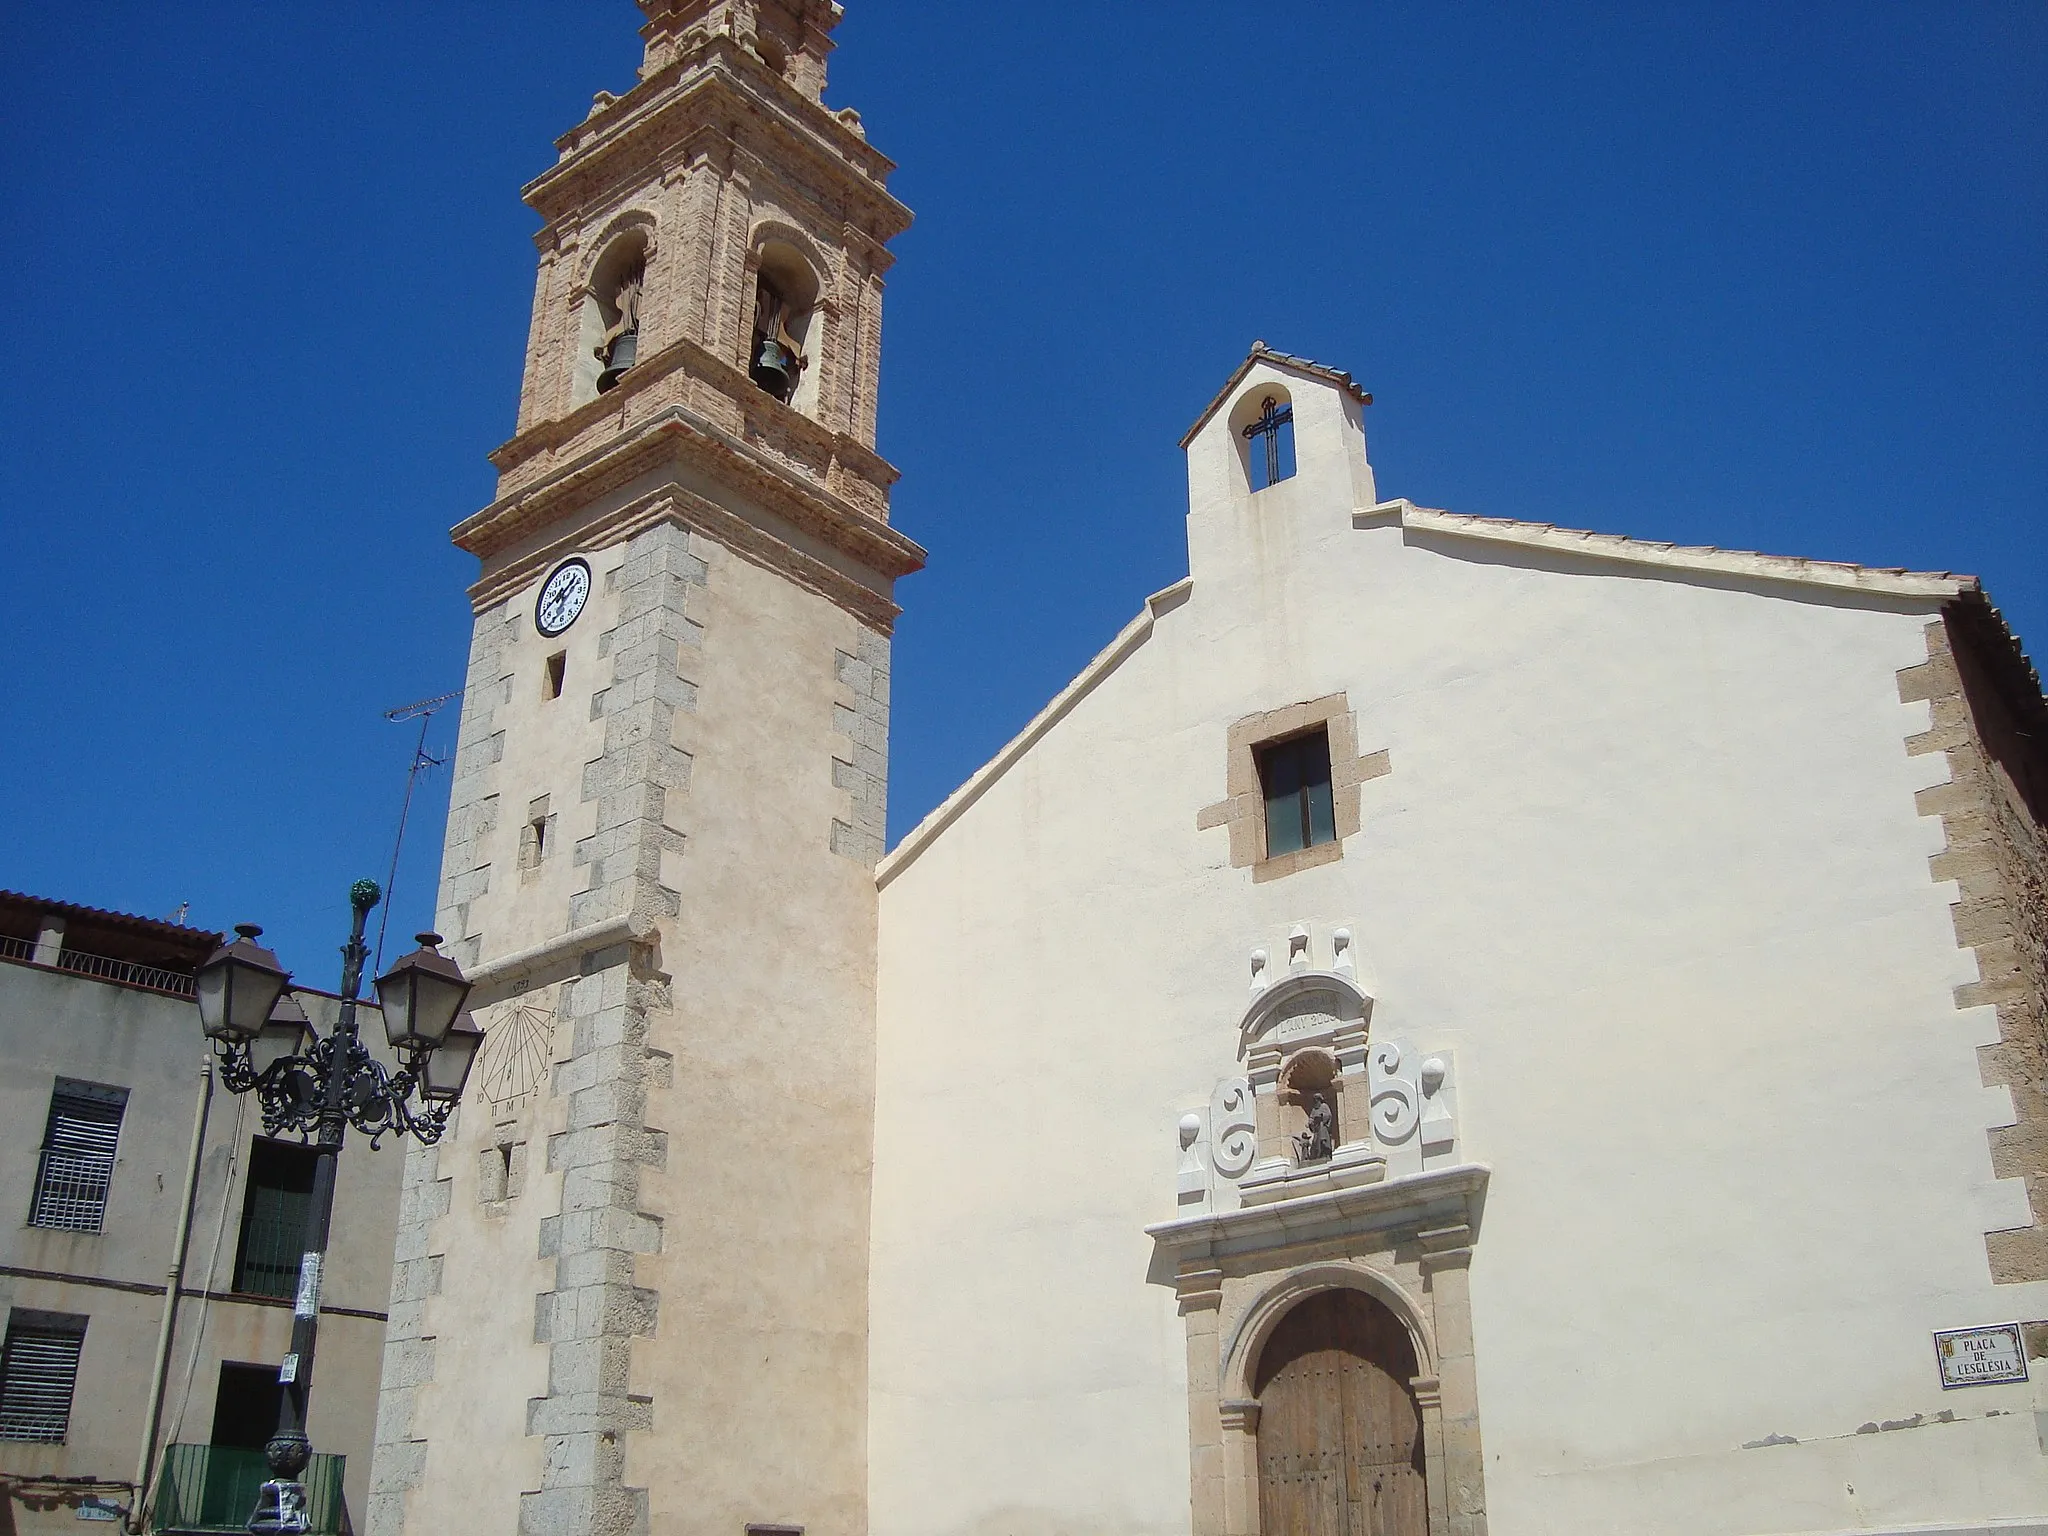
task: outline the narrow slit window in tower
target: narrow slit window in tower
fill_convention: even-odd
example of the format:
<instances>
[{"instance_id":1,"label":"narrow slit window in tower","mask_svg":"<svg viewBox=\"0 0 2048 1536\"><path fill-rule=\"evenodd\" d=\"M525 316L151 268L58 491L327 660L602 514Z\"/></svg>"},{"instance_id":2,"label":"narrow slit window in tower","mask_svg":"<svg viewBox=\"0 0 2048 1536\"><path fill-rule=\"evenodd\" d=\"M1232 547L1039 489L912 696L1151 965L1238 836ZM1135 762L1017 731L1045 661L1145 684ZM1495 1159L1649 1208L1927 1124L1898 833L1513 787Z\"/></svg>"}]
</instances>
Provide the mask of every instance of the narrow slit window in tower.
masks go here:
<instances>
[{"instance_id":1,"label":"narrow slit window in tower","mask_svg":"<svg viewBox=\"0 0 2048 1536\"><path fill-rule=\"evenodd\" d=\"M559 698L563 691L566 675L566 652L557 652L546 658L543 683L543 698L549 700Z\"/></svg>"}]
</instances>

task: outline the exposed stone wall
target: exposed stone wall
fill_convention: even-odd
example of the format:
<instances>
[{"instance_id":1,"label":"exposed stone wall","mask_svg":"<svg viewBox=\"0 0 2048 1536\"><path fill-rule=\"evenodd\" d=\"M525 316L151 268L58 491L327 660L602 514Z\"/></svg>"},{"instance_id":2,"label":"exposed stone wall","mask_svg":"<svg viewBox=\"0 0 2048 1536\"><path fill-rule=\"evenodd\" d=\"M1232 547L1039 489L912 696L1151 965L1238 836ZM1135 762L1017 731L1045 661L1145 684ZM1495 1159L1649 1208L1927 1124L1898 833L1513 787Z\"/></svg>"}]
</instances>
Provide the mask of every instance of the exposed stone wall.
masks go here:
<instances>
[{"instance_id":1,"label":"exposed stone wall","mask_svg":"<svg viewBox=\"0 0 2048 1536\"><path fill-rule=\"evenodd\" d=\"M2026 1181L2033 1224L1986 1235L1994 1281L2012 1283L2048 1279L2048 838L2043 829L2043 799L2048 787L2048 741L2037 722L2044 713L2038 691L1990 610L1965 602L1927 626L1929 662L1899 674L1902 698L1929 701L1933 727L1909 742L1910 752L1946 752L1951 781L1920 792L1920 809L1942 817L1947 847L1931 861L1934 878L1955 881L1962 896L1953 909L1958 942L1976 954L1981 979L1956 989L1957 1006L1994 1006L2001 1039L1979 1049L1983 1082L2009 1088L2016 1116L2014 1124L1989 1131L1995 1174Z\"/></svg>"},{"instance_id":2,"label":"exposed stone wall","mask_svg":"<svg viewBox=\"0 0 2048 1536\"><path fill-rule=\"evenodd\" d=\"M450 1209L452 1182L440 1170L440 1147L407 1142L371 1481L364 1522L365 1536L397 1536L405 1527L407 1491L419 1484L429 1444L414 1416L416 1391L434 1378L436 1339L425 1327L426 1300L440 1291L442 1258L435 1225ZM510 695L509 651L521 628L521 611L506 601L478 615L474 623L445 838L437 921L458 961L469 968L478 964L481 936L471 925L472 903L489 888L492 864L486 852L498 819L500 769L506 736L497 716ZM459 1133L459 1114L447 1129L450 1141Z\"/></svg>"},{"instance_id":3,"label":"exposed stone wall","mask_svg":"<svg viewBox=\"0 0 2048 1536\"><path fill-rule=\"evenodd\" d=\"M847 740L832 760L833 783L851 794L850 818L833 821L830 836L833 851L871 867L885 851L888 729L891 648L889 638L863 626L857 644L858 655L837 650L834 730Z\"/></svg>"},{"instance_id":4,"label":"exposed stone wall","mask_svg":"<svg viewBox=\"0 0 2048 1536\"><path fill-rule=\"evenodd\" d=\"M426 1298L440 1292L442 1261L435 1248L435 1224L450 1208L452 1184L439 1173L439 1147L408 1143L402 1186L371 1477L364 1519L364 1536L400 1536L405 1527L407 1491L420 1483L429 1445L414 1415L417 1390L435 1376L436 1338L425 1331Z\"/></svg>"},{"instance_id":5,"label":"exposed stone wall","mask_svg":"<svg viewBox=\"0 0 2048 1536\"><path fill-rule=\"evenodd\" d=\"M491 863L485 852L498 818L498 766L504 755L505 733L497 721L498 710L509 698L508 652L521 624L521 614L507 601L476 617L456 754L442 866L438 922L458 963L473 967L479 960L480 937L471 924L471 903L490 887Z\"/></svg>"},{"instance_id":6,"label":"exposed stone wall","mask_svg":"<svg viewBox=\"0 0 2048 1536\"><path fill-rule=\"evenodd\" d=\"M571 1057L555 1069L554 1092L566 1100L567 1129L548 1137L547 1168L563 1175L560 1213L540 1222L540 1256L556 1260L555 1288L536 1297L534 1339L549 1346L548 1393L528 1402L527 1433L545 1437L542 1487L521 1495L520 1536L642 1536L648 1529L648 1491L625 1485L625 1434L653 1427L653 1400L630 1392L631 1339L654 1335L659 1313L657 1293L634 1285L634 1255L660 1250L662 1223L640 1209L639 1170L664 1166L668 1136L645 1125L647 1088L666 1081L666 1059L646 1049L648 1015L668 1007L667 985L627 965L627 945L587 957L584 976L569 987L564 1012L574 1033Z\"/></svg>"},{"instance_id":7,"label":"exposed stone wall","mask_svg":"<svg viewBox=\"0 0 2048 1536\"><path fill-rule=\"evenodd\" d=\"M674 743L675 716L695 709L697 686L684 675L684 662L701 648L701 627L691 616L693 588L701 594L707 575L705 561L691 550L688 531L666 522L633 538L618 574L619 622L600 641L600 651L613 661L612 682L593 697L592 710L606 721L603 754L585 767L581 799L598 803L596 831L576 844L575 864L588 867L589 886L571 902L572 927L623 914L671 918L677 911L676 891L661 885L662 853L682 851L683 836L665 822L668 795L688 789L690 757Z\"/></svg>"},{"instance_id":8,"label":"exposed stone wall","mask_svg":"<svg viewBox=\"0 0 2048 1536\"><path fill-rule=\"evenodd\" d=\"M647 1046L649 1019L670 1007L667 978L649 969L647 950L623 944L585 957L581 977L565 985L560 1014L572 1032L570 1053L554 1070L552 1092L565 1108L566 1128L547 1137L546 1169L562 1176L560 1213L540 1223L539 1253L555 1263L554 1287L536 1297L533 1338L549 1348L548 1393L527 1403L527 1432L544 1439L542 1486L521 1495L521 1536L635 1536L648 1530L648 1491L626 1485L626 1434L653 1426L652 1399L630 1391L632 1339L654 1335L659 1313L657 1293L635 1284L635 1256L660 1251L662 1222L642 1209L640 1172L665 1166L668 1135L646 1124L648 1089L668 1083L668 1056ZM665 522L633 537L613 580L618 620L599 642L612 664L610 681L592 698L591 715L604 721L603 753L584 767L582 801L596 803L596 831L576 844L575 861L588 869L589 886L570 901L569 925L578 927L618 915L673 918L679 893L663 881L663 855L681 854L684 838L670 822L689 783L691 756L676 744L677 717L695 710L707 563L686 528Z\"/></svg>"}]
</instances>

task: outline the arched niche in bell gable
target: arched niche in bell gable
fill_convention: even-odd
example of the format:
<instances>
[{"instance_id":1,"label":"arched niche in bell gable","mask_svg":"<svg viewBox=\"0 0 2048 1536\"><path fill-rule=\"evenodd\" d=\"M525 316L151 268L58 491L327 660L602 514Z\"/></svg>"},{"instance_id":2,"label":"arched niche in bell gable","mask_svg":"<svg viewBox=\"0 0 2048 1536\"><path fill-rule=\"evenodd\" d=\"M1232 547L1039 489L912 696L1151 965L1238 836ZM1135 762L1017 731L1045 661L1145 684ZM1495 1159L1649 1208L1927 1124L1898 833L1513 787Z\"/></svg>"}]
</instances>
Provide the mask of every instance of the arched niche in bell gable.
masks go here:
<instances>
[{"instance_id":1,"label":"arched niche in bell gable","mask_svg":"<svg viewBox=\"0 0 2048 1536\"><path fill-rule=\"evenodd\" d=\"M1295 970L1261 989L1252 999L1239 1023L1239 1055L1254 1093L1260 1158L1289 1157L1308 1123L1313 1098L1327 1095L1335 1114L1338 1143L1368 1138L1369 1097L1366 1079L1367 1047L1373 999L1348 972Z\"/></svg>"},{"instance_id":2,"label":"arched niche in bell gable","mask_svg":"<svg viewBox=\"0 0 2048 1536\"><path fill-rule=\"evenodd\" d=\"M804 415L817 419L823 346L830 315L828 274L831 266L809 236L781 220L767 219L756 224L750 236L747 270L746 325L744 366L757 386Z\"/></svg>"},{"instance_id":3,"label":"arched niche in bell gable","mask_svg":"<svg viewBox=\"0 0 2048 1536\"><path fill-rule=\"evenodd\" d=\"M574 336L570 403L573 409L615 386L631 367L652 350L642 330L642 320L648 309L648 285L656 249L656 220L651 213L634 209L611 220L591 244L590 252L571 297Z\"/></svg>"},{"instance_id":4,"label":"arched niche in bell gable","mask_svg":"<svg viewBox=\"0 0 2048 1536\"><path fill-rule=\"evenodd\" d=\"M1297 470L1291 396L1286 386L1270 379L1249 384L1231 406L1227 419L1246 493L1256 493L1293 477Z\"/></svg>"}]
</instances>

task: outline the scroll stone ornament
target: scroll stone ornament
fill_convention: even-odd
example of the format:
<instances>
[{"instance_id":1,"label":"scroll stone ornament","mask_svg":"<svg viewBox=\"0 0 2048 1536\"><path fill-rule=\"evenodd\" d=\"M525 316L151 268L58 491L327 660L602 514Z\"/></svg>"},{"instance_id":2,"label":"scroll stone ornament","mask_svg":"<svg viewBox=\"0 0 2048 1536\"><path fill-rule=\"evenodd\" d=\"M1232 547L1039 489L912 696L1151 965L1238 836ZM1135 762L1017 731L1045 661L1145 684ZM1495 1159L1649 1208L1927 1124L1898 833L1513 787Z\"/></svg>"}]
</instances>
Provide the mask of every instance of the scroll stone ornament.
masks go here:
<instances>
[{"instance_id":1,"label":"scroll stone ornament","mask_svg":"<svg viewBox=\"0 0 2048 1536\"><path fill-rule=\"evenodd\" d=\"M1257 1140L1253 1093L1247 1077L1235 1077L1220 1084L1213 1095L1210 1115L1212 1163L1219 1175L1234 1182L1249 1170L1256 1158Z\"/></svg>"},{"instance_id":2,"label":"scroll stone ornament","mask_svg":"<svg viewBox=\"0 0 2048 1536\"><path fill-rule=\"evenodd\" d=\"M1390 1040L1374 1044L1370 1054L1370 1092L1372 1124L1380 1140L1390 1145L1399 1145L1415 1132L1419 1117L1419 1096L1416 1084L1402 1074L1404 1054L1400 1045Z\"/></svg>"}]
</instances>

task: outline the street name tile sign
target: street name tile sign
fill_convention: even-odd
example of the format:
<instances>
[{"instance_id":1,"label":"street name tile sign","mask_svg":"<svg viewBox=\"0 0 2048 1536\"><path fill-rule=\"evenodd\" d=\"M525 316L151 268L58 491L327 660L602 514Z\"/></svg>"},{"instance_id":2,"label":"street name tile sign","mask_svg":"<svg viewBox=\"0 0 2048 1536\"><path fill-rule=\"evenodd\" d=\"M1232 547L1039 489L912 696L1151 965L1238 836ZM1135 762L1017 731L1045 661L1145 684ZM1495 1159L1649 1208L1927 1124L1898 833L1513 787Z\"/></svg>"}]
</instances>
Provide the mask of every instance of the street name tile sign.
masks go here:
<instances>
[{"instance_id":1,"label":"street name tile sign","mask_svg":"<svg viewBox=\"0 0 2048 1536\"><path fill-rule=\"evenodd\" d=\"M2021 1328L2018 1322L1936 1332L1934 1338L1943 1389L1992 1384L2028 1381L2028 1368Z\"/></svg>"}]
</instances>

